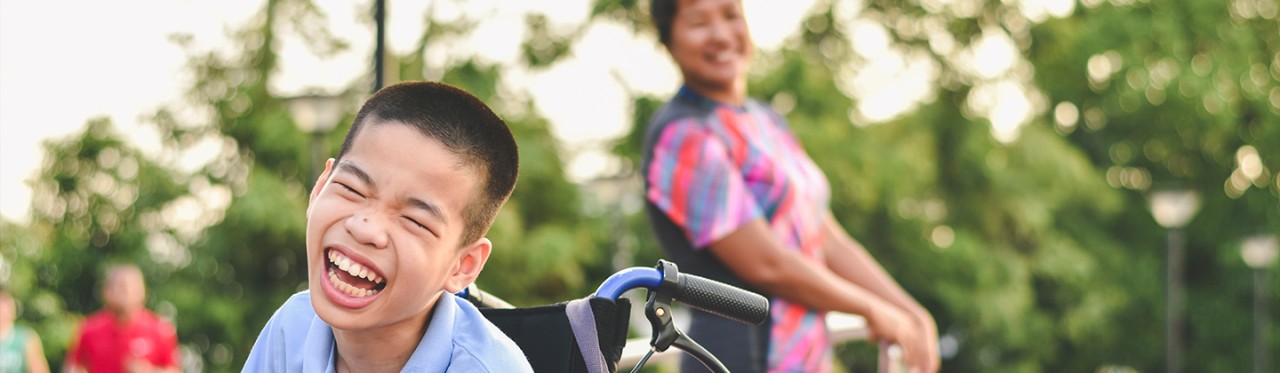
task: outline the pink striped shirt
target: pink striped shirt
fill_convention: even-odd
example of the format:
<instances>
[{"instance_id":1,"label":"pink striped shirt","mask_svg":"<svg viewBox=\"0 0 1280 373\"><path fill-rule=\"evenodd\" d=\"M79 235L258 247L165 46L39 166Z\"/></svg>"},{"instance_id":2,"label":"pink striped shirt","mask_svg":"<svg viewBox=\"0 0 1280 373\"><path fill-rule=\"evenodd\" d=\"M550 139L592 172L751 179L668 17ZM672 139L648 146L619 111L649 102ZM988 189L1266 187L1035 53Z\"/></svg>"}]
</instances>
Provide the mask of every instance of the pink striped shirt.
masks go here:
<instances>
[{"instance_id":1,"label":"pink striped shirt","mask_svg":"<svg viewBox=\"0 0 1280 373\"><path fill-rule=\"evenodd\" d=\"M708 115L683 117L667 123L657 134L645 172L648 201L659 209L676 225L683 228L691 248L701 250L755 219L764 219L770 229L788 249L799 252L807 259L822 264L822 228L830 197L828 182L778 115L762 104L751 100L741 108L703 99L703 105L713 105ZM832 346L825 325L823 313L796 305L775 296L771 299L771 324L768 363L770 372L825 372L831 369ZM696 94L686 90L680 94Z\"/></svg>"}]
</instances>

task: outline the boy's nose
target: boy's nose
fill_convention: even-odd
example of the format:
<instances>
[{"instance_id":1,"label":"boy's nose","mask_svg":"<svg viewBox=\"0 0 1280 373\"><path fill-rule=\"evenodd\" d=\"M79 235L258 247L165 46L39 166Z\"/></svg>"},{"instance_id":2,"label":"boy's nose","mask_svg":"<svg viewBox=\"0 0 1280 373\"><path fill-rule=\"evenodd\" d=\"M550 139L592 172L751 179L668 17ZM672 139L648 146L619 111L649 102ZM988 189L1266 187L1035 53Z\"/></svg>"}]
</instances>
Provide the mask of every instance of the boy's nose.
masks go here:
<instances>
[{"instance_id":1,"label":"boy's nose","mask_svg":"<svg viewBox=\"0 0 1280 373\"><path fill-rule=\"evenodd\" d=\"M348 217L344 222L344 226L352 236L358 243L370 245L380 249L385 248L389 240L386 230L379 220L375 218L370 218L368 214L355 213Z\"/></svg>"}]
</instances>

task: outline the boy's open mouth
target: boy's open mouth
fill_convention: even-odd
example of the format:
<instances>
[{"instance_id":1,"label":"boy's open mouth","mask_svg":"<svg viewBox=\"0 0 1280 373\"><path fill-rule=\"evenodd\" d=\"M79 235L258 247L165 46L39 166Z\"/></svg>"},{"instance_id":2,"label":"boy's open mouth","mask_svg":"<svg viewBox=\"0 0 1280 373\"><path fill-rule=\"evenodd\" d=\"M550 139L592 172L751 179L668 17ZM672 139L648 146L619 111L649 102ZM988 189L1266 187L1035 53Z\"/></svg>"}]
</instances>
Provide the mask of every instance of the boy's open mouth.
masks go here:
<instances>
[{"instance_id":1,"label":"boy's open mouth","mask_svg":"<svg viewBox=\"0 0 1280 373\"><path fill-rule=\"evenodd\" d=\"M384 279L372 270L352 260L338 251L329 249L326 255L328 259L326 265L329 279L338 290L349 296L358 298L371 296L381 291L386 285Z\"/></svg>"}]
</instances>

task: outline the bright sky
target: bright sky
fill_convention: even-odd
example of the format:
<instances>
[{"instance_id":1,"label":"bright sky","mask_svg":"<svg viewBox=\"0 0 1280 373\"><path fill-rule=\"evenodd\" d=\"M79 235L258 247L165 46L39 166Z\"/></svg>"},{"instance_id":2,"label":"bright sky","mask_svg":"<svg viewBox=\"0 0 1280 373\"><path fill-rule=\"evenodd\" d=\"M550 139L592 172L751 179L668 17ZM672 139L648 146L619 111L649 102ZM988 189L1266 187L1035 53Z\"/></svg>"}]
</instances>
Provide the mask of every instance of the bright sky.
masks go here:
<instances>
[{"instance_id":1,"label":"bright sky","mask_svg":"<svg viewBox=\"0 0 1280 373\"><path fill-rule=\"evenodd\" d=\"M78 132L89 118L107 116L143 150L156 150L155 134L138 119L161 106L181 103L182 90L190 84L183 72L184 52L167 38L172 33L190 33L199 49L225 47L226 31L240 27L261 7L261 1L163 0L119 0L104 2L56 0L32 1L0 0L0 218L26 221L31 193L25 181L35 176L43 159L41 142ZM618 85L599 83L616 81L611 72L617 70L629 86L644 93L667 95L679 84L675 69L652 39L636 40L626 28L600 24L587 33L576 49L583 52L550 70L536 73L508 69L510 87L529 91L553 125L553 131L574 154L569 161L570 176L580 180L605 165L599 141L615 137L625 132L627 97ZM331 31L352 43L349 51L324 60L312 55L294 35L284 35L280 72L274 88L281 96L312 88L338 88L366 73L373 31L356 17L369 5L341 0L316 0L329 15ZM523 31L523 14L535 6L552 20L567 24L584 20L590 8L587 0L540 2L487 0L463 2L438 1L442 11L488 15L470 41L442 48L432 57L438 61L444 53L475 52L493 61L514 63ZM786 2L785 7L768 0L746 0L747 15L759 48L774 48L797 27L812 1ZM400 53L412 46L422 29L421 20L427 1L388 1L388 47ZM461 2L467 9L449 9Z\"/></svg>"}]
</instances>

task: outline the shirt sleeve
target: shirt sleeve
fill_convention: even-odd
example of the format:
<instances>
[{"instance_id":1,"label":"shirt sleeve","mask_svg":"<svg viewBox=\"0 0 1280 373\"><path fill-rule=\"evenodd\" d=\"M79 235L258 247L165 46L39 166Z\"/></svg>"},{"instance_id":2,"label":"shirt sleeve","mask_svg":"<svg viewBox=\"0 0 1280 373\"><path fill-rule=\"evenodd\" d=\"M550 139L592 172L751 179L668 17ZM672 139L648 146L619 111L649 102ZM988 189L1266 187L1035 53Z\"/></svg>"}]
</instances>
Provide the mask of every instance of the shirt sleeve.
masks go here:
<instances>
[{"instance_id":1,"label":"shirt sleeve","mask_svg":"<svg viewBox=\"0 0 1280 373\"><path fill-rule=\"evenodd\" d=\"M744 176L735 162L728 146L713 134L689 118L668 124L654 144L651 161L646 172L647 185L646 198L661 210L678 226L682 227L693 247L701 249L731 233L742 225L763 215L761 209L748 190Z\"/></svg>"}]
</instances>

